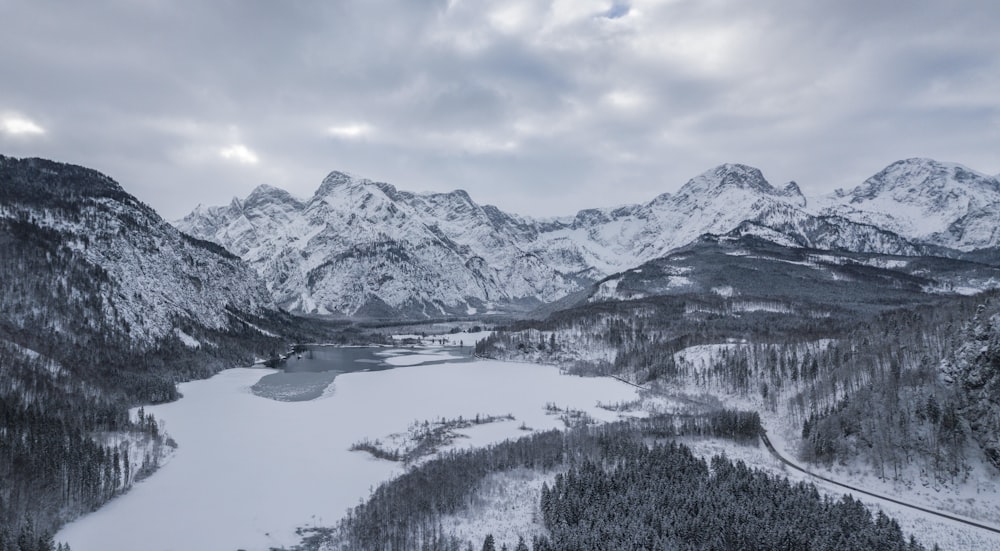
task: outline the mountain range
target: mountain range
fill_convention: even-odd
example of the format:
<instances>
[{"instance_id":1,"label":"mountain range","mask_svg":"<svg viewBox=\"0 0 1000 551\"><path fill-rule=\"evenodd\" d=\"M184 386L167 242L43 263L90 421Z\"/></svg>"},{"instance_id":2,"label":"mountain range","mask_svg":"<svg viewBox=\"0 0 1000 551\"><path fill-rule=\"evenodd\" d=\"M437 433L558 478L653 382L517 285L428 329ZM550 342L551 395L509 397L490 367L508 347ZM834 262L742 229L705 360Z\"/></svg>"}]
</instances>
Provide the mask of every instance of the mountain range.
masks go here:
<instances>
[{"instance_id":1,"label":"mountain range","mask_svg":"<svg viewBox=\"0 0 1000 551\"><path fill-rule=\"evenodd\" d=\"M333 171L310 198L300 199L279 188L260 186L244 199L234 199L228 206L199 207L174 225L192 236L219 244L243 259L261 275L278 305L296 312L371 317L427 317L527 310L569 296L594 296L605 278L667 255L705 235L748 235L787 247L881 255L992 259L1000 238L1000 180L952 163L916 158L895 162L853 189L807 199L794 181L777 188L767 181L759 169L739 164L723 164L694 177L674 193L665 193L644 204L582 210L570 218L530 219L477 203L462 189L448 193L410 193L386 184ZM977 288L995 286L996 281L979 279Z\"/></svg>"},{"instance_id":2,"label":"mountain range","mask_svg":"<svg viewBox=\"0 0 1000 551\"><path fill-rule=\"evenodd\" d=\"M911 397L935 396L964 420L994 465L1000 463L996 431L996 313L975 304L991 296L947 297L1000 287L1000 181L957 165L916 158L894 163L853 190L807 199L794 181L776 188L755 168L731 163L717 167L644 204L586 210L565 218L532 219L476 203L467 193L409 193L388 185L333 171L308 200L265 185L223 207L200 207L173 226L107 176L87 168L45 160L0 157L0 393L0 447L12 452L0 458L0 525L56 527L114 497L131 483L115 479L116 450L102 444L107 434L157 435L155 420L133 421L128 407L177 399L176 383L277 353L290 342L331 342L327 327L352 325L290 316L281 310L373 318L422 318L502 312L548 318L523 320L483 341L480 353L538 361L552 360L641 382L679 374L670 350L755 339L789 357L773 366L796 366L796 350L784 341L801 338L802 366L811 343L835 336L846 339L860 322L859 340L846 348L869 350L869 333L894 342L878 346L877 361L856 363L854 355L834 354L844 365L823 361L816 370L792 369L790 378L816 376L811 411L829 410L850 382L848 366L866 377L896 363L892 351L909 364L895 375L885 369L880 383L864 379L868 392L914 381L934 384L890 395L853 393L850 404L862 414L899 425L871 404L918 404ZM785 383L782 371L719 371L744 374L743 391L777 397ZM943 377L919 375L947 355ZM966 344L952 337L976 313ZM888 441L882 428L869 430L870 441ZM895 312L903 322L879 322L877 316ZM923 419L919 403L905 418Z\"/></svg>"}]
</instances>

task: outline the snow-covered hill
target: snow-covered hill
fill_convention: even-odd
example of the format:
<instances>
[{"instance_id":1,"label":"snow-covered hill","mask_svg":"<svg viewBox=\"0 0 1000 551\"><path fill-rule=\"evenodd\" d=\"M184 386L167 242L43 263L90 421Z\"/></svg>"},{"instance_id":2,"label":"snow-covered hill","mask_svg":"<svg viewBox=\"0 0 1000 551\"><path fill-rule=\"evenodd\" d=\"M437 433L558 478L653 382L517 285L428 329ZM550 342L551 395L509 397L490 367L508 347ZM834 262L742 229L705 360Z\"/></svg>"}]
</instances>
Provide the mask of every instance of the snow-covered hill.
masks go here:
<instances>
[{"instance_id":1,"label":"snow-covered hill","mask_svg":"<svg viewBox=\"0 0 1000 551\"><path fill-rule=\"evenodd\" d=\"M923 158L912 158L895 162L851 191L839 190L833 194L817 199L815 206L818 212L836 215L889 230L912 240L968 251L979 248L996 247L1000 242L1000 180L972 170L958 164L940 162Z\"/></svg>"},{"instance_id":2,"label":"snow-covered hill","mask_svg":"<svg viewBox=\"0 0 1000 551\"><path fill-rule=\"evenodd\" d=\"M237 318L260 317L276 309L261 279L240 259L215 244L194 239L178 231L108 177L90 169L39 159L18 159L0 156L0 237L18 258L4 258L6 275L21 278L4 298L3 322L11 327L44 326L48 329L73 333L72 327L89 327L93 330L127 334L131 342L149 344L172 334L192 339L186 332L198 327L227 331Z\"/></svg>"},{"instance_id":3,"label":"snow-covered hill","mask_svg":"<svg viewBox=\"0 0 1000 551\"><path fill-rule=\"evenodd\" d=\"M714 295L727 299L727 305L716 314L731 315L746 311L767 311L800 314L807 317L828 317L831 310L871 311L919 302L931 294L972 294L982 289L1000 287L1000 267L951 258L837 251L782 244L745 233L742 227L722 236L706 235L664 256L610 276L599 283L586 300L580 299L577 303L630 300L669 295L710 297Z\"/></svg>"},{"instance_id":4,"label":"snow-covered hill","mask_svg":"<svg viewBox=\"0 0 1000 551\"><path fill-rule=\"evenodd\" d=\"M917 256L940 251L940 246L966 250L1000 244L995 221L1000 212L1000 183L954 165L912 160L894 164L850 194L844 193L809 202L794 181L780 188L771 185L757 168L739 164L723 164L691 179L675 193L665 193L644 204L584 210L571 217L535 220L477 204L465 191L420 194L401 191L392 186L333 171L310 200L300 200L277 188L264 186L225 207L199 207L176 224L181 230L224 246L252 264L267 282L278 303L295 311L379 316L404 315L428 316L516 309L547 303L586 288L592 282L663 256L708 234L720 235L735 231L787 246L876 254ZM919 202L891 189L911 189L926 172L931 191L919 195ZM929 219L948 230L919 231Z\"/></svg>"}]
</instances>

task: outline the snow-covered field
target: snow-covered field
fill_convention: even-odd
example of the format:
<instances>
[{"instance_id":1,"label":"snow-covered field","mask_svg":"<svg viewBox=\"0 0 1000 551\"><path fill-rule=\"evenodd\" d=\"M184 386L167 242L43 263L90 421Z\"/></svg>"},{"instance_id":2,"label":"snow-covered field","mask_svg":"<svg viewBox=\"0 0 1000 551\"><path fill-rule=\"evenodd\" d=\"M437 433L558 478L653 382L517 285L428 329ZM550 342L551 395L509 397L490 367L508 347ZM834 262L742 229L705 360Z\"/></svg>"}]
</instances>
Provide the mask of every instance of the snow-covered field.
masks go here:
<instances>
[{"instance_id":1,"label":"snow-covered field","mask_svg":"<svg viewBox=\"0 0 1000 551\"><path fill-rule=\"evenodd\" d=\"M286 403L257 396L248 390L262 376L275 371L263 369L229 369L207 380L179 385L184 397L177 402L145 408L165 423L165 429L180 445L172 457L156 474L97 511L65 527L55 537L80 551L263 549L297 543L295 528L307 525L331 526L351 507L359 503L380 482L401 473L399 464L374 459L365 453L347 451L351 443L405 430L414 421L489 413L512 413L516 420L487 424L460 431L469 437L456 440L454 446L480 446L525 434L517 428L523 423L537 431L564 426L557 416L546 415L546 403L583 410L599 420L616 420L617 414L596 407L597 403L635 400L636 388L611 379L570 377L549 366L491 361L473 361L339 375L319 400ZM418 354L432 361L434 354ZM400 353L393 358L418 356Z\"/></svg>"}]
</instances>

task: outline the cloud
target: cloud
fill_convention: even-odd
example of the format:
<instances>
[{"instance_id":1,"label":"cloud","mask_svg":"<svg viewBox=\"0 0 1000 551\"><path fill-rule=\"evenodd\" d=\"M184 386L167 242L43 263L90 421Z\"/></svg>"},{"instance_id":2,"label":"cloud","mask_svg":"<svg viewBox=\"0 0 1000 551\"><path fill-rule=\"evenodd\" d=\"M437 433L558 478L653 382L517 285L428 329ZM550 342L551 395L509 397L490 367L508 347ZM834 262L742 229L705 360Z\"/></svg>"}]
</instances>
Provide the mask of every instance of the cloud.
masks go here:
<instances>
[{"instance_id":1,"label":"cloud","mask_svg":"<svg viewBox=\"0 0 1000 551\"><path fill-rule=\"evenodd\" d=\"M919 155L960 162L987 173L1000 172L995 144L1000 143L1000 43L1000 4L986 0L912 0L903 11L890 2L761 0L757 2L676 0L374 0L364 2L147 0L130 3L99 0L67 4L55 13L36 2L0 2L0 20L19 22L0 33L0 72L5 78L0 103L45 116L35 127L52 127L43 140L16 139L4 122L0 134L4 154L43 156L100 168L170 218L180 217L197 203L220 204L265 182L308 197L329 170L344 170L416 191L466 188L474 198L514 212L533 215L568 214L580 208L647 200L722 162L744 162L760 167L776 184L795 178L808 194L856 185L896 159ZM254 163L254 171L231 170L227 163Z\"/></svg>"},{"instance_id":2,"label":"cloud","mask_svg":"<svg viewBox=\"0 0 1000 551\"><path fill-rule=\"evenodd\" d=\"M7 134L15 136L24 135L38 135L45 134L45 130L35 122L29 119L15 115L8 115L0 119L0 131Z\"/></svg>"},{"instance_id":3,"label":"cloud","mask_svg":"<svg viewBox=\"0 0 1000 551\"><path fill-rule=\"evenodd\" d=\"M249 164L253 165L258 163L259 159L256 153L251 150L243 144L234 144L219 150L219 155L224 159L243 164Z\"/></svg>"},{"instance_id":4,"label":"cloud","mask_svg":"<svg viewBox=\"0 0 1000 551\"><path fill-rule=\"evenodd\" d=\"M356 139L364 137L371 134L374 129L371 125L364 123L351 123L349 124L336 126L332 126L327 129L328 133L336 137L346 139Z\"/></svg>"},{"instance_id":5,"label":"cloud","mask_svg":"<svg viewBox=\"0 0 1000 551\"><path fill-rule=\"evenodd\" d=\"M637 92L625 90L619 90L615 89L605 95L604 98L609 104L619 109L629 111L639 109L647 103L647 98L642 94Z\"/></svg>"}]
</instances>

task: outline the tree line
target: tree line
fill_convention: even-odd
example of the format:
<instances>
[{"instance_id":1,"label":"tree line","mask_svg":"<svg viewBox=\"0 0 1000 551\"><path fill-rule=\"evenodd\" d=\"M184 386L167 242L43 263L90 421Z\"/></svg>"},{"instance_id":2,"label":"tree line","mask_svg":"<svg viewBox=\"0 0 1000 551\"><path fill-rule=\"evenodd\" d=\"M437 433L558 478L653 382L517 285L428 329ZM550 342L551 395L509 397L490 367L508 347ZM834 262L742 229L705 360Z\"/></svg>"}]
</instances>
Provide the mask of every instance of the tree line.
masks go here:
<instances>
[{"instance_id":1,"label":"tree line","mask_svg":"<svg viewBox=\"0 0 1000 551\"><path fill-rule=\"evenodd\" d=\"M860 502L847 496L837 499L821 496L812 484L794 484L719 456L708 462L693 455L689 448L676 442L678 420L666 415L602 425L539 433L481 449L449 452L379 486L367 501L351 510L337 527L305 529L303 541L293 550L338 549L461 551L474 548L441 527L442 517L469 509L481 481L489 474L519 468L558 472L552 486L545 485L537 497L548 535L517 542L497 542L491 535L483 534L483 549L581 550L586 549L879 549L909 551L924 549L914 540L905 538L896 522L882 514L873 515ZM706 425L721 433L736 434L740 426L753 433L754 413L728 412L717 416Z\"/></svg>"}]
</instances>

